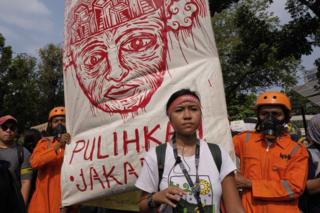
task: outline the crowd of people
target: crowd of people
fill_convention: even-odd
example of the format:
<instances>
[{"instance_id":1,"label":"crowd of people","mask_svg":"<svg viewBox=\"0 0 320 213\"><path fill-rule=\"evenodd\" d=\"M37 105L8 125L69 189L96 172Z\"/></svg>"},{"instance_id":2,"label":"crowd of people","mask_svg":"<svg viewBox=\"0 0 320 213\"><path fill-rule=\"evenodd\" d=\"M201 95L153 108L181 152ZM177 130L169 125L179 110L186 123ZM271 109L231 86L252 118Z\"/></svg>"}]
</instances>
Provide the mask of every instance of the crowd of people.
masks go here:
<instances>
[{"instance_id":1,"label":"crowd of people","mask_svg":"<svg viewBox=\"0 0 320 213\"><path fill-rule=\"evenodd\" d=\"M0 149L1 169L11 172L6 177L8 181L12 180L11 189L4 192L16 192L12 196L8 197L6 193L0 193L7 199L2 199L1 209L5 212L60 212L61 191L60 190L60 171L63 159L65 144L70 142L70 134L66 133L65 122L65 111L64 107L55 107L49 114L47 131L43 135L35 129L27 130L24 136L24 147L15 141L17 134L17 121L12 115L5 115L0 118Z\"/></svg>"},{"instance_id":2,"label":"crowd of people","mask_svg":"<svg viewBox=\"0 0 320 213\"><path fill-rule=\"evenodd\" d=\"M265 92L257 97L255 109L257 122L254 130L240 132L233 135L233 144L238 164L236 164L222 146L207 142L197 136L197 132L202 120L202 109L199 95L194 91L187 89L181 89L172 94L166 105L166 114L173 127L175 132L170 140L150 150L144 156L145 161L135 185L141 192L140 200L137 204L141 212L213 212L242 213L279 212L286 211L292 213L296 212L313 213L320 213L320 114L314 116L308 124L307 136L308 146L300 142L298 138L292 137L287 128L290 121L290 115L292 108L290 100L283 92ZM43 134L34 129L24 132L23 145L16 142L17 136L17 119L10 115L0 117L0 192L1 212L36 213L81 212L80 206L65 208L61 207L60 173L64 155L64 148L71 140L70 134L66 132L65 121L65 107L55 107L49 113L47 130ZM95 212L103 212L96 208Z\"/></svg>"}]
</instances>

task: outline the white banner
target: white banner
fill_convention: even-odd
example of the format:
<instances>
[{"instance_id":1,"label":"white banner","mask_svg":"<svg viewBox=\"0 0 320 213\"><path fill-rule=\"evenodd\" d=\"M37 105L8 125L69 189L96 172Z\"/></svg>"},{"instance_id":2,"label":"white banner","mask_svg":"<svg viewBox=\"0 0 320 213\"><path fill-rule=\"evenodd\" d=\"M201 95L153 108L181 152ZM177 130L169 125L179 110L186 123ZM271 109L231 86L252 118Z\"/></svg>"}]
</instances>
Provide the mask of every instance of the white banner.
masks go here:
<instances>
[{"instance_id":1,"label":"white banner","mask_svg":"<svg viewBox=\"0 0 320 213\"><path fill-rule=\"evenodd\" d=\"M207 1L203 0L66 0L65 13L64 81L67 116L67 128L72 136L71 144L67 146L62 169L62 205L67 206L100 197L133 190L135 182L140 171L144 153L152 147L165 142L171 137L173 131L165 112L165 105L171 94L182 88L189 88L198 92L201 96L203 115L202 127L199 131L199 137L205 138L208 142L222 144L228 151L232 152L232 146L226 109L221 69L215 44Z\"/></svg>"}]
</instances>

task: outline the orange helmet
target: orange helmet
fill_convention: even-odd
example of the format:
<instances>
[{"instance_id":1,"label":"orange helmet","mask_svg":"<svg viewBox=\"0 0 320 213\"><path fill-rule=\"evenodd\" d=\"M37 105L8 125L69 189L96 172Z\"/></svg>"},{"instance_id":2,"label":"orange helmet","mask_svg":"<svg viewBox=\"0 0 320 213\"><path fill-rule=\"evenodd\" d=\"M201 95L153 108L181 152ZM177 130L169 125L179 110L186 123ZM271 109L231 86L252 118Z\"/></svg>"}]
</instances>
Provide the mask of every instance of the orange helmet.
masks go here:
<instances>
[{"instance_id":1,"label":"orange helmet","mask_svg":"<svg viewBox=\"0 0 320 213\"><path fill-rule=\"evenodd\" d=\"M257 99L256 102L256 106L257 108L263 105L279 105L283 106L289 111L291 111L292 108L291 103L288 97L283 93L274 91L269 91L271 92L265 92L260 95Z\"/></svg>"},{"instance_id":2,"label":"orange helmet","mask_svg":"<svg viewBox=\"0 0 320 213\"><path fill-rule=\"evenodd\" d=\"M48 120L50 121L53 117L60 116L65 116L65 107L59 106L61 107L56 107L51 110L49 114Z\"/></svg>"}]
</instances>

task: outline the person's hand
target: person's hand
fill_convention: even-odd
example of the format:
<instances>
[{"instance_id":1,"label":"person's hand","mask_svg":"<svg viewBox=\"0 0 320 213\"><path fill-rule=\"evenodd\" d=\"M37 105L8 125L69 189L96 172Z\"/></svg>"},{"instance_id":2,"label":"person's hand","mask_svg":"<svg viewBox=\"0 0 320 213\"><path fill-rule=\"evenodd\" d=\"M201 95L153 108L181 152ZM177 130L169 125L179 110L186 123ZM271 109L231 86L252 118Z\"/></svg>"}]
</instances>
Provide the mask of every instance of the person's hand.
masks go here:
<instances>
[{"instance_id":1,"label":"person's hand","mask_svg":"<svg viewBox=\"0 0 320 213\"><path fill-rule=\"evenodd\" d=\"M79 212L80 206L81 205L75 205L71 206L65 207L60 207L60 213L66 213Z\"/></svg>"},{"instance_id":2,"label":"person's hand","mask_svg":"<svg viewBox=\"0 0 320 213\"><path fill-rule=\"evenodd\" d=\"M153 194L152 198L156 204L167 204L174 208L176 207L176 203L181 199L183 195L186 195L186 192L182 189L178 187L171 186L166 189L161 191L154 194Z\"/></svg>"},{"instance_id":3,"label":"person's hand","mask_svg":"<svg viewBox=\"0 0 320 213\"><path fill-rule=\"evenodd\" d=\"M238 173L236 173L235 178L237 188L243 188L241 189L247 188L251 188L252 186L252 185L251 181L247 178L243 176Z\"/></svg>"},{"instance_id":4,"label":"person's hand","mask_svg":"<svg viewBox=\"0 0 320 213\"><path fill-rule=\"evenodd\" d=\"M68 211L67 207L61 207L60 209L60 213L67 213Z\"/></svg>"},{"instance_id":5,"label":"person's hand","mask_svg":"<svg viewBox=\"0 0 320 213\"><path fill-rule=\"evenodd\" d=\"M68 133L63 133L59 139L60 144L63 146L65 146L65 144L69 144L71 140L71 135Z\"/></svg>"},{"instance_id":6,"label":"person's hand","mask_svg":"<svg viewBox=\"0 0 320 213\"><path fill-rule=\"evenodd\" d=\"M71 140L71 135L68 133L63 133L57 140L59 141L55 144L54 148L56 152L57 151L61 148L64 148L65 146L65 144L69 144Z\"/></svg>"}]
</instances>

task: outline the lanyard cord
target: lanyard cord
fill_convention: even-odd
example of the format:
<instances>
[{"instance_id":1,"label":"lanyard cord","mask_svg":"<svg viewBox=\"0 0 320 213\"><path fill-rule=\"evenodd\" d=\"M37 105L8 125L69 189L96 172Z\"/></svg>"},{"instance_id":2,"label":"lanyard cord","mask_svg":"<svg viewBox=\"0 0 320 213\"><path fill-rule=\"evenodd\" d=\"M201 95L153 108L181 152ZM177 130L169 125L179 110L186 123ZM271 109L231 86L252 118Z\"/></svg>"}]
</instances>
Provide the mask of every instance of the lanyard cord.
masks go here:
<instances>
[{"instance_id":1,"label":"lanyard cord","mask_svg":"<svg viewBox=\"0 0 320 213\"><path fill-rule=\"evenodd\" d=\"M172 139L172 141L174 156L176 160L176 164L180 164L179 165L189 185L192 189L192 192L197 202L197 205L200 211L200 212L204 212L204 210L201 202L200 193L200 182L198 172L199 163L200 153L200 142L201 141L197 140L195 154L195 162L196 174L196 178L195 185L193 182L181 159L178 155L176 143L175 138L174 136Z\"/></svg>"}]
</instances>

